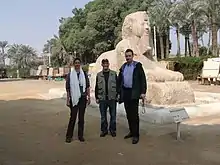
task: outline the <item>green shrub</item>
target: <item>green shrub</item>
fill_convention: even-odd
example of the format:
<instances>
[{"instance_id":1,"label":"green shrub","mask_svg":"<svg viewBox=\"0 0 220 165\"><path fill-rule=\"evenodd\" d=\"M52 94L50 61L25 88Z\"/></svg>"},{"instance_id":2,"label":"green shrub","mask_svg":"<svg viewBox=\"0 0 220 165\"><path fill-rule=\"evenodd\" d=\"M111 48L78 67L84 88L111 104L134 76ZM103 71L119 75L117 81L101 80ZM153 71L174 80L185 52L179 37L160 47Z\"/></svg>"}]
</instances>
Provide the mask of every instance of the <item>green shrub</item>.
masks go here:
<instances>
[{"instance_id":1,"label":"green shrub","mask_svg":"<svg viewBox=\"0 0 220 165\"><path fill-rule=\"evenodd\" d=\"M26 78L30 77L30 68L20 68L19 70L19 74L20 78ZM16 78L17 76L17 68L15 67L8 67L6 68L7 74L8 77Z\"/></svg>"},{"instance_id":2,"label":"green shrub","mask_svg":"<svg viewBox=\"0 0 220 165\"><path fill-rule=\"evenodd\" d=\"M7 77L9 77L16 78L17 76L17 70L16 72L17 69L13 67L7 67L6 69Z\"/></svg>"},{"instance_id":3,"label":"green shrub","mask_svg":"<svg viewBox=\"0 0 220 165\"><path fill-rule=\"evenodd\" d=\"M170 61L174 61L175 65L179 67L173 67L177 69L174 70L177 71L181 72L186 80L196 80L197 76L201 73L203 65L203 61L208 60L206 59L211 57L209 56L202 56L198 57L179 57L168 59L165 60Z\"/></svg>"},{"instance_id":4,"label":"green shrub","mask_svg":"<svg viewBox=\"0 0 220 165\"><path fill-rule=\"evenodd\" d=\"M19 73L21 78L29 78L30 76L30 68L21 68L20 70L19 68Z\"/></svg>"}]
</instances>

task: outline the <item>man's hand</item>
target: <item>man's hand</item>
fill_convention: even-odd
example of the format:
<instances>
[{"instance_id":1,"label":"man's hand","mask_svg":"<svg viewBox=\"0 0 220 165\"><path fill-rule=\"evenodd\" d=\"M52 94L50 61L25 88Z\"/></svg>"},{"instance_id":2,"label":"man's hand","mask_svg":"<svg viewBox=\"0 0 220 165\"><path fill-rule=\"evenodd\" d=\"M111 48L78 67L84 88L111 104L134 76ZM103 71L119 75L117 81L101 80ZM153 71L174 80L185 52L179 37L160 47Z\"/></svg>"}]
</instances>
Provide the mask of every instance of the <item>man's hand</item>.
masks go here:
<instances>
[{"instance_id":1,"label":"man's hand","mask_svg":"<svg viewBox=\"0 0 220 165\"><path fill-rule=\"evenodd\" d=\"M70 98L67 98L66 105L68 107L70 107Z\"/></svg>"},{"instance_id":2,"label":"man's hand","mask_svg":"<svg viewBox=\"0 0 220 165\"><path fill-rule=\"evenodd\" d=\"M116 100L118 103L120 100L120 95L117 95Z\"/></svg>"},{"instance_id":3,"label":"man's hand","mask_svg":"<svg viewBox=\"0 0 220 165\"><path fill-rule=\"evenodd\" d=\"M99 99L96 99L96 103L99 104L100 100L99 102Z\"/></svg>"},{"instance_id":4,"label":"man's hand","mask_svg":"<svg viewBox=\"0 0 220 165\"><path fill-rule=\"evenodd\" d=\"M145 94L141 94L141 99L144 100L146 99L146 95Z\"/></svg>"},{"instance_id":5,"label":"man's hand","mask_svg":"<svg viewBox=\"0 0 220 165\"><path fill-rule=\"evenodd\" d=\"M90 97L88 95L87 100L87 105L90 105L91 101Z\"/></svg>"}]
</instances>

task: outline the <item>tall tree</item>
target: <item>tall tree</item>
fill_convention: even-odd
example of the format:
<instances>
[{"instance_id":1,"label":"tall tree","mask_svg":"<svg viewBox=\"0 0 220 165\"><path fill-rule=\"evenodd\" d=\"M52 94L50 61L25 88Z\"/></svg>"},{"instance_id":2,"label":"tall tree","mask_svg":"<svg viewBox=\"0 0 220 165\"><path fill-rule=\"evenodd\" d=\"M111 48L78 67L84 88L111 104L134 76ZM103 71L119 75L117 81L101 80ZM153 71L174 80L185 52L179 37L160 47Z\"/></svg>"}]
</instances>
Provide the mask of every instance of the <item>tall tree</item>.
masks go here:
<instances>
[{"instance_id":1,"label":"tall tree","mask_svg":"<svg viewBox=\"0 0 220 165\"><path fill-rule=\"evenodd\" d=\"M170 11L172 5L172 1L170 0L157 0L159 1L155 1L152 3L152 7L150 9L150 21L153 26L156 26L157 32L159 36L160 49L161 55L161 59L165 59L165 53L168 58L169 50L169 39L170 27L170 23L169 19ZM164 35L166 38L165 44L164 41ZM164 45L166 45L165 49L164 46Z\"/></svg>"},{"instance_id":2,"label":"tall tree","mask_svg":"<svg viewBox=\"0 0 220 165\"><path fill-rule=\"evenodd\" d=\"M197 9L198 7L201 12L200 14L204 14L207 17L208 21L208 27L210 31L211 29L212 45L212 51L213 55L217 56L218 54L218 31L220 24L220 14L219 10L220 6L220 0L200 0L196 3L194 4L197 6L195 6Z\"/></svg>"},{"instance_id":3,"label":"tall tree","mask_svg":"<svg viewBox=\"0 0 220 165\"><path fill-rule=\"evenodd\" d=\"M181 23L181 19L178 14L178 11L176 9L176 4L177 6L176 0L172 5L170 9L169 18L170 24L175 28L177 40L177 51L176 55L179 56L180 56L181 53L180 49L181 51L180 44L180 33Z\"/></svg>"},{"instance_id":4,"label":"tall tree","mask_svg":"<svg viewBox=\"0 0 220 165\"><path fill-rule=\"evenodd\" d=\"M28 45L16 44L14 44L10 46L8 50L8 57L10 58L11 62L17 69L25 68L29 68L33 67L31 65L35 60L37 56L36 50L35 50L31 47Z\"/></svg>"},{"instance_id":5,"label":"tall tree","mask_svg":"<svg viewBox=\"0 0 220 165\"><path fill-rule=\"evenodd\" d=\"M5 67L5 62L7 55L5 51L5 49L8 45L8 42L6 41L0 41L0 50L1 48L0 53L0 59L4 67Z\"/></svg>"},{"instance_id":6,"label":"tall tree","mask_svg":"<svg viewBox=\"0 0 220 165\"><path fill-rule=\"evenodd\" d=\"M186 33L190 30L186 27L190 27L191 28L191 32L193 43L193 56L199 56L198 41L198 25L201 23L198 23L202 20L200 19L204 19L204 15L201 15L201 10L197 7L198 1L194 0L180 0L182 1L177 1L175 7L176 12L181 20L182 27L185 27L182 30L186 29ZM185 35L186 37L188 36L186 35Z\"/></svg>"},{"instance_id":7,"label":"tall tree","mask_svg":"<svg viewBox=\"0 0 220 165\"><path fill-rule=\"evenodd\" d=\"M70 58L68 53L67 53L65 48L64 45L61 40L58 36L54 35L54 37L52 39L48 40L46 44L44 45L43 52L52 56L51 57L52 66L59 67L68 63L69 61L70 63Z\"/></svg>"}]
</instances>

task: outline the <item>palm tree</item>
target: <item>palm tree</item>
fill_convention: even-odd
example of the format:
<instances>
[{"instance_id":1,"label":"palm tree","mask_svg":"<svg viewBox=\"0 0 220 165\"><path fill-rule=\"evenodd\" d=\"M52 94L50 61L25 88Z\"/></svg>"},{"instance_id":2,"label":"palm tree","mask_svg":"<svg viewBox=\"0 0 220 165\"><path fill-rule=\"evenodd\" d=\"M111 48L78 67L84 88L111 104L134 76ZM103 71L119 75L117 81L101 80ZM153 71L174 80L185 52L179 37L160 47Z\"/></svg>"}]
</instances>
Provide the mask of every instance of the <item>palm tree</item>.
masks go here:
<instances>
[{"instance_id":1,"label":"palm tree","mask_svg":"<svg viewBox=\"0 0 220 165\"><path fill-rule=\"evenodd\" d=\"M44 45L44 49L42 50L46 53L50 53L51 54L52 64L56 66L61 66L67 63L68 63L68 62L70 58L64 46L64 45L61 40L58 36L54 35L54 37L52 39L48 40L46 44Z\"/></svg>"},{"instance_id":2,"label":"palm tree","mask_svg":"<svg viewBox=\"0 0 220 165\"><path fill-rule=\"evenodd\" d=\"M195 2L195 7L201 11L203 15L204 13L207 18L209 23L208 24L209 30L211 31L212 41L212 52L214 56L218 55L218 36L217 34L220 23L220 18L219 20L220 14L219 10L220 6L220 1L218 0L199 0L196 4Z\"/></svg>"},{"instance_id":3,"label":"palm tree","mask_svg":"<svg viewBox=\"0 0 220 165\"><path fill-rule=\"evenodd\" d=\"M7 56L6 52L5 54L5 49L8 45L8 42L6 41L0 41L0 47L1 49L0 53L0 57L4 67L5 67L5 60Z\"/></svg>"},{"instance_id":4,"label":"palm tree","mask_svg":"<svg viewBox=\"0 0 220 165\"><path fill-rule=\"evenodd\" d=\"M23 66L24 68L27 67L31 67L30 65L32 61L36 58L37 55L36 50L35 50L31 47L28 45L21 45L19 51L20 56L21 54Z\"/></svg>"},{"instance_id":5,"label":"palm tree","mask_svg":"<svg viewBox=\"0 0 220 165\"><path fill-rule=\"evenodd\" d=\"M197 7L199 2L200 1L194 0L184 0L176 2L175 9L178 14L178 15L181 20L181 26L187 28L185 27L189 27L191 28L191 32L193 43L193 56L199 56L198 41L198 30L197 30L199 25L200 25L201 20L204 20L204 15L201 14L201 9ZM188 28L187 31L190 31Z\"/></svg>"},{"instance_id":6,"label":"palm tree","mask_svg":"<svg viewBox=\"0 0 220 165\"><path fill-rule=\"evenodd\" d=\"M157 32L159 36L160 48L161 55L161 59L163 59L165 58L165 54L164 50L166 50L166 55L168 58L169 50L169 42L170 24L169 17L170 13L170 9L172 5L172 1L170 0L157 0L159 1L154 1L151 5L153 6L149 8L150 12L150 21L152 25L156 26L156 32ZM164 43L163 37L166 36L166 42ZM166 44L166 49L164 49L164 45Z\"/></svg>"},{"instance_id":7,"label":"palm tree","mask_svg":"<svg viewBox=\"0 0 220 165\"><path fill-rule=\"evenodd\" d=\"M177 40L177 51L176 55L179 56L180 56L181 52L180 51L181 47L180 49L180 31L181 23L182 19L180 18L178 14L179 11L176 10L176 7L177 3L175 3L177 2L173 3L171 8L170 9L169 21L171 25L175 27L176 34Z\"/></svg>"},{"instance_id":8,"label":"palm tree","mask_svg":"<svg viewBox=\"0 0 220 165\"><path fill-rule=\"evenodd\" d=\"M20 45L18 44L14 44L10 46L9 47L9 48L7 52L8 54L8 56L10 60L11 65L16 66L18 68L20 68L20 65L21 57L19 53L19 51Z\"/></svg>"},{"instance_id":9,"label":"palm tree","mask_svg":"<svg viewBox=\"0 0 220 165\"><path fill-rule=\"evenodd\" d=\"M8 50L8 56L12 62L13 65L17 67L17 69L26 68L30 68L31 66L31 64L35 59L37 55L35 50L31 47L28 45L24 45L14 44L10 46Z\"/></svg>"}]
</instances>

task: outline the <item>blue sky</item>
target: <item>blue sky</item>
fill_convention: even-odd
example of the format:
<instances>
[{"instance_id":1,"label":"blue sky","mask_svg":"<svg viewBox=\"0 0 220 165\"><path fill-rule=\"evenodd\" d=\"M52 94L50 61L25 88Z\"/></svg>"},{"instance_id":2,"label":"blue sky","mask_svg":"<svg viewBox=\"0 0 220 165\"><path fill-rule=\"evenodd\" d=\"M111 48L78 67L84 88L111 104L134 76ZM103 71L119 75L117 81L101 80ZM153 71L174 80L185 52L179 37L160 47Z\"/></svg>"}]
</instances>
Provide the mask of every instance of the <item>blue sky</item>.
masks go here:
<instances>
[{"instance_id":1,"label":"blue sky","mask_svg":"<svg viewBox=\"0 0 220 165\"><path fill-rule=\"evenodd\" d=\"M74 7L83 7L90 0L6 0L1 2L0 7L0 18L1 22L0 27L0 40L7 40L11 44L15 43L24 44L28 44L30 45L39 51L41 51L43 46L47 39L50 39L53 35L57 33L59 25L59 17L65 17L73 15L71 12Z\"/></svg>"},{"instance_id":2,"label":"blue sky","mask_svg":"<svg viewBox=\"0 0 220 165\"><path fill-rule=\"evenodd\" d=\"M73 15L71 12L74 7L82 7L90 0L8 0L6 1L2 1L0 7L0 22L1 20L0 29L0 41L5 40L9 42L9 44L17 43L20 44L28 44L33 47L39 52L41 52L44 44L46 40L52 38L53 34L57 34L58 29L59 25L59 17L65 17ZM175 33L173 30L171 33L172 49L172 53L176 53L176 40ZM181 50L184 51L184 41L182 36L181 39ZM207 35L205 38L205 43L207 43Z\"/></svg>"}]
</instances>

